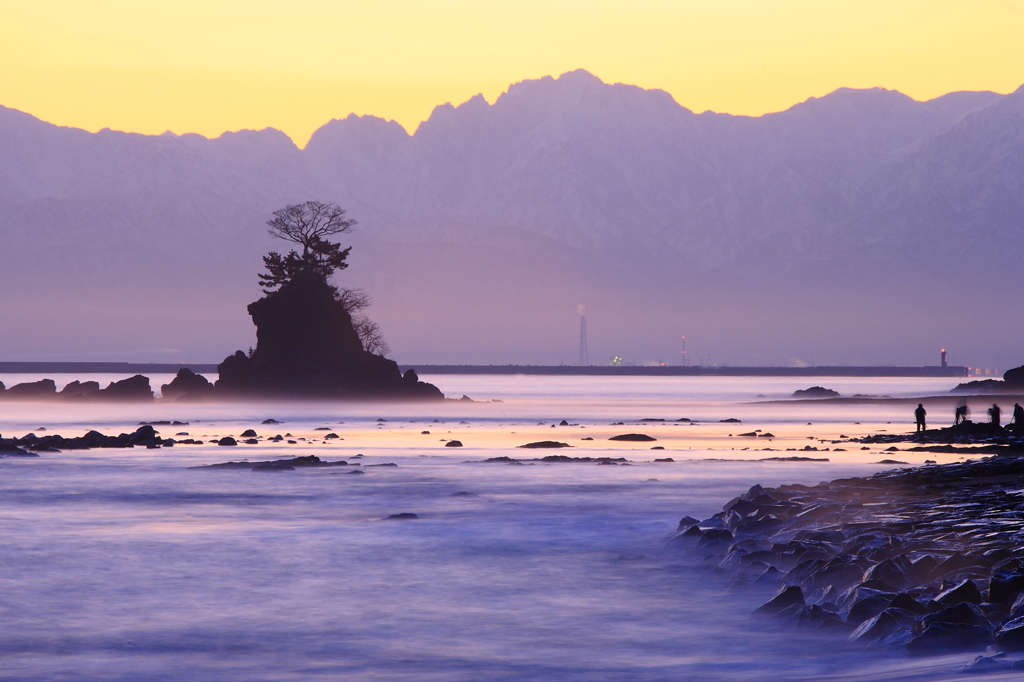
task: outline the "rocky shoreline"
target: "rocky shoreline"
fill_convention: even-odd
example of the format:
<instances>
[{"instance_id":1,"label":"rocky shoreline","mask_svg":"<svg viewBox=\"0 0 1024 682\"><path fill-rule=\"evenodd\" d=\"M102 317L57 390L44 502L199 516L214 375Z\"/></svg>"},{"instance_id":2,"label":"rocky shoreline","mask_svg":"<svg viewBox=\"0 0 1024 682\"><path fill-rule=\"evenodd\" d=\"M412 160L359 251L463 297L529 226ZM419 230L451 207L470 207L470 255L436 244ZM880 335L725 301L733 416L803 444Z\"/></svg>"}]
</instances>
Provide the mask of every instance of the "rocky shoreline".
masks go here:
<instances>
[{"instance_id":1,"label":"rocky shoreline","mask_svg":"<svg viewBox=\"0 0 1024 682\"><path fill-rule=\"evenodd\" d=\"M774 596L754 611L795 628L837 632L855 643L918 654L989 650L972 663L974 670L1024 668L1024 660L1012 663L1005 652L1024 652L1024 453L964 462L890 471L862 478L841 479L815 486L787 485L767 489L757 485L725 505L723 511L703 521L685 517L669 545L729 575L735 588L777 590Z\"/></svg>"}]
</instances>

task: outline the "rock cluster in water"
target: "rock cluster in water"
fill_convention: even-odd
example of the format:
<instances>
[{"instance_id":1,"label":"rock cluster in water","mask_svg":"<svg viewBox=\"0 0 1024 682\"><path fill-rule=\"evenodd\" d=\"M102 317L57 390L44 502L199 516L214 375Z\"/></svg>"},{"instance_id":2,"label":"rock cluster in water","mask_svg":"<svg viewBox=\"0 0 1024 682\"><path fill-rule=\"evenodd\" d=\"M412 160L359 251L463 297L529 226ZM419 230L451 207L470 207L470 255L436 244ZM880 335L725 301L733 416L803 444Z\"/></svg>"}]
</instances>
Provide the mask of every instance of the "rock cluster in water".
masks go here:
<instances>
[{"instance_id":1,"label":"rock cluster in water","mask_svg":"<svg viewBox=\"0 0 1024 682\"><path fill-rule=\"evenodd\" d=\"M74 450L96 448L124 448L137 446L154 448L174 445L175 440L162 438L158 435L152 425L146 424L141 426L131 434L123 433L116 436L106 435L92 429L81 437L65 438L57 434L38 436L34 433L30 433L20 438L0 438L0 457L37 456L39 452L50 452L69 449Z\"/></svg>"},{"instance_id":2,"label":"rock cluster in water","mask_svg":"<svg viewBox=\"0 0 1024 682\"><path fill-rule=\"evenodd\" d=\"M63 399L73 400L146 402L155 400L149 378L142 375L136 375L126 379L112 382L105 388L101 388L97 381L71 381L61 391L57 391L56 383L51 379L20 383L7 388L0 381L0 398L15 400L40 400Z\"/></svg>"},{"instance_id":3,"label":"rock cluster in water","mask_svg":"<svg viewBox=\"0 0 1024 682\"><path fill-rule=\"evenodd\" d=\"M685 517L671 544L733 575L735 587L777 588L776 594L756 611L800 628L841 632L852 641L916 653L932 653L981 649L993 645L1009 652L1024 650L1024 457L1016 455L881 473L870 477L838 480L813 486L789 485L766 489L758 485L725 505L723 511L704 521Z\"/></svg>"}]
</instances>

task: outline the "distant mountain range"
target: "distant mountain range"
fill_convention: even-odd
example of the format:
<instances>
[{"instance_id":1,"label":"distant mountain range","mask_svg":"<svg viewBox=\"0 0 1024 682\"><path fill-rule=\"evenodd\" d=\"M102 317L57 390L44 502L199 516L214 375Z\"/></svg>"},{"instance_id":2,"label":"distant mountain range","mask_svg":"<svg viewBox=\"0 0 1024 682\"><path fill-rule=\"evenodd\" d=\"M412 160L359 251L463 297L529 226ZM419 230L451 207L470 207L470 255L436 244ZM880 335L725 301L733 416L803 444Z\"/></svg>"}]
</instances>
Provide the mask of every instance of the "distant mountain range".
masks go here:
<instances>
[{"instance_id":1,"label":"distant mountain range","mask_svg":"<svg viewBox=\"0 0 1024 682\"><path fill-rule=\"evenodd\" d=\"M353 115L326 123L301 150L279 130L239 131L210 140L194 134L153 136L62 128L0 106L0 251L3 255L0 359L214 361L255 341L244 306L260 295L255 275L272 243L263 223L280 206L312 198L339 202L357 221L351 267L336 282L365 288L376 300L371 310L401 362L576 364L580 305L586 306L592 363L616 354L632 361L678 363L680 336L686 335L691 361L736 364L935 364L942 346L955 364L1010 367L1024 363L1024 317L1018 311L1024 271L1024 87L1011 94L959 92L921 103L895 91L842 89L760 118L690 112L665 92L603 82L583 70L513 85L491 105L478 96L458 106L440 105L412 136L395 122Z\"/></svg>"}]
</instances>

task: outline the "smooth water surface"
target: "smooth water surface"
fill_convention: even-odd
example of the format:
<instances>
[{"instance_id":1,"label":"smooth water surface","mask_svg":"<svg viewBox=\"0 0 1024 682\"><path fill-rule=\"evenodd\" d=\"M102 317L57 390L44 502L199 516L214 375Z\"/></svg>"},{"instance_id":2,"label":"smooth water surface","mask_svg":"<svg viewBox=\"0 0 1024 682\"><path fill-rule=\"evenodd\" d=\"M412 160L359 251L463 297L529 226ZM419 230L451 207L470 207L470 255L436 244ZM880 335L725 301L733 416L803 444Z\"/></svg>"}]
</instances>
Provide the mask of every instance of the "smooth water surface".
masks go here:
<instances>
[{"instance_id":1,"label":"smooth water surface","mask_svg":"<svg viewBox=\"0 0 1024 682\"><path fill-rule=\"evenodd\" d=\"M856 648L749 617L764 595L730 591L727 577L662 550L682 515L705 518L753 484L810 483L880 470L878 451L829 452L830 462L764 462L765 449L827 445L843 431L901 428L902 407L750 406L739 401L792 390L775 379L755 378L707 390L651 378L433 377L446 393L502 402L449 402L433 405L271 404L106 406L0 404L0 434L9 435L39 428L71 437L95 427L110 434L134 429L137 421L180 419L188 426L159 426L164 437L185 431L206 445L42 453L38 459L0 459L0 676L5 679L98 680L795 680L952 679L967 655L917 660ZM553 438L576 446L559 454L626 457L632 465L481 463L488 457L540 458L551 451L519 450L515 444ZM275 472L188 469L220 461L276 459L308 454L359 465ZM772 429L779 436L769 444L737 443L734 424L639 423L635 419L692 416L708 419L742 415L745 428ZM928 380L856 380L860 392L902 394L933 387ZM209 440L249 428L263 437L288 433L295 442L218 447ZM608 442L608 435L641 430L657 437L663 451L651 451L651 444ZM388 520L399 513L415 513L418 520ZM342 439L324 441L325 425ZM461 449L444 446L455 437L466 444ZM285 423L263 426L269 416Z\"/></svg>"}]
</instances>

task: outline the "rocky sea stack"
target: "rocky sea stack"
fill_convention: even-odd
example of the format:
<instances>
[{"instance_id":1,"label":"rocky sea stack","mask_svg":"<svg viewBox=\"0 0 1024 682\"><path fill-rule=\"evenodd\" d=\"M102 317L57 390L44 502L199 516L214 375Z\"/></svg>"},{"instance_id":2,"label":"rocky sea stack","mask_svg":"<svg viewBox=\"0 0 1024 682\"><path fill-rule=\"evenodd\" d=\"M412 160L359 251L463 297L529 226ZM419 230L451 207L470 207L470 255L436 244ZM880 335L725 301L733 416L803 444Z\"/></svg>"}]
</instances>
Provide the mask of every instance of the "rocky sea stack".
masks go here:
<instances>
[{"instance_id":1,"label":"rocky sea stack","mask_svg":"<svg viewBox=\"0 0 1024 682\"><path fill-rule=\"evenodd\" d=\"M274 292L247 306L257 330L257 346L250 356L240 350L228 357L218 366L219 378L216 384L217 393L293 395L335 397L442 398L443 394L434 385L419 381L415 371L409 370L403 375L394 361L365 350L353 324L352 316L337 298L335 289L315 273L301 272Z\"/></svg>"},{"instance_id":2,"label":"rocky sea stack","mask_svg":"<svg viewBox=\"0 0 1024 682\"><path fill-rule=\"evenodd\" d=\"M348 231L355 223L340 206L311 201L277 210L268 225L271 236L302 247L283 255L273 251L263 258L266 271L259 277L265 296L247 307L257 329L257 347L248 354L238 351L218 365L217 394L281 395L342 398L443 399L443 394L433 385L419 381L413 369L403 375L395 362L384 357L388 350L378 326L360 312L369 305L369 297L360 290L340 289L328 281L335 272L346 269L349 250L326 238Z\"/></svg>"}]
</instances>

